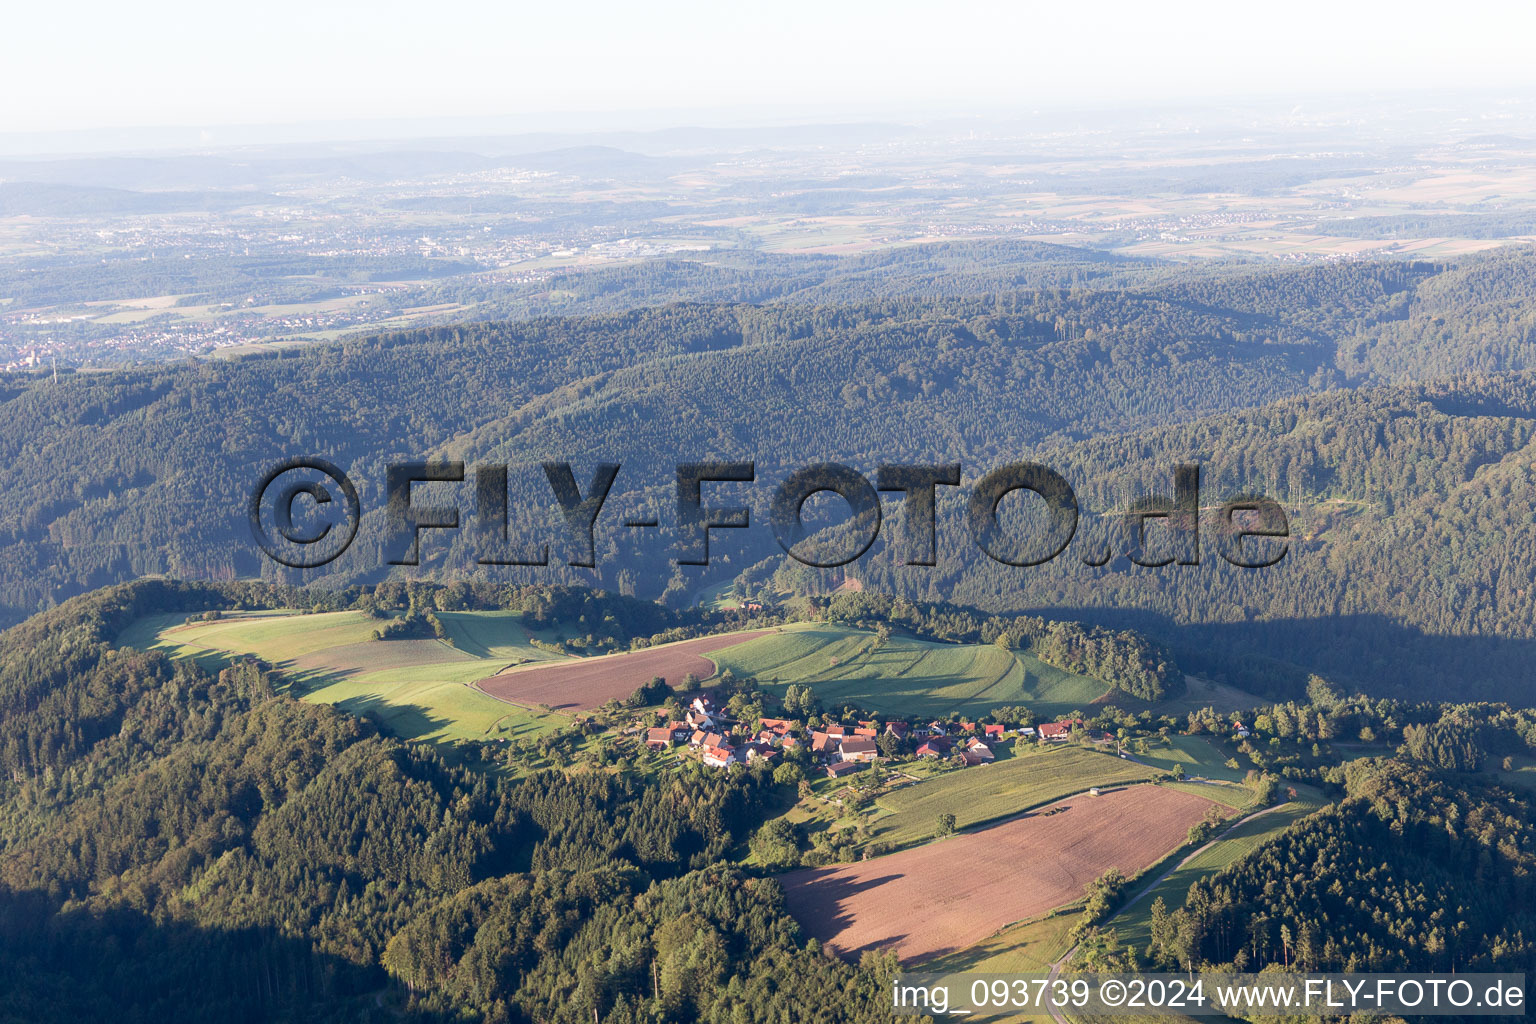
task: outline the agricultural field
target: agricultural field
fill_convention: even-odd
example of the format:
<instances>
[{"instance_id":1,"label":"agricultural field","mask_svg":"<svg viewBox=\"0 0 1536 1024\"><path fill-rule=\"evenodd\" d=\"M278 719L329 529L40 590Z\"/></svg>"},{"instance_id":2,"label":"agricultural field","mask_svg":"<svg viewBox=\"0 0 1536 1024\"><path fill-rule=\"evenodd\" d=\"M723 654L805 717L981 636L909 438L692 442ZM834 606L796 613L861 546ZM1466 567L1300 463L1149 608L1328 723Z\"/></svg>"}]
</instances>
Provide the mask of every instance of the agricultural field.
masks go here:
<instances>
[{"instance_id":1,"label":"agricultural field","mask_svg":"<svg viewBox=\"0 0 1536 1024\"><path fill-rule=\"evenodd\" d=\"M769 635L769 631L756 631L708 636L636 651L564 661L554 664L519 667L480 681L476 687L497 699L528 707L544 706L564 712L594 709L611 699L627 697L653 677L661 677L675 687L690 673L701 681L715 674L717 663L704 656Z\"/></svg>"},{"instance_id":2,"label":"agricultural field","mask_svg":"<svg viewBox=\"0 0 1536 1024\"><path fill-rule=\"evenodd\" d=\"M508 705L474 688L472 684L515 664L556 658L528 644L531 635L514 612L462 612L440 613L454 644L432 639L372 640L380 621L354 611L308 614L286 611L232 612L215 621L187 623L181 614L149 617L132 624L122 635L120 642L143 649L163 649L174 657L189 657L214 670L237 656L255 655L282 673L302 700L333 705L375 721L385 730L402 738L444 744L463 739L526 739L568 724L567 717Z\"/></svg>"},{"instance_id":3,"label":"agricultural field","mask_svg":"<svg viewBox=\"0 0 1536 1024\"><path fill-rule=\"evenodd\" d=\"M1103 682L1054 668L1023 652L1009 652L985 644L944 644L895 635L874 650L872 632L820 623L793 627L728 651L716 659L722 669L729 668L739 676L753 676L768 689L779 693L791 683L809 685L826 707L847 703L889 715L942 716L954 713L981 715L1001 705L1027 704L1045 719L1088 708L1108 689Z\"/></svg>"},{"instance_id":4,"label":"agricultural field","mask_svg":"<svg viewBox=\"0 0 1536 1024\"><path fill-rule=\"evenodd\" d=\"M1151 885L1132 896L1131 901L1111 920L1121 942L1143 947L1150 941L1150 916L1152 904L1161 896L1170 911L1182 906L1190 886L1200 878L1216 873L1274 839L1289 826L1321 807L1324 802L1321 793L1306 787L1299 787L1296 799L1249 816L1211 842L1192 853Z\"/></svg>"},{"instance_id":5,"label":"agricultural field","mask_svg":"<svg viewBox=\"0 0 1536 1024\"><path fill-rule=\"evenodd\" d=\"M798 871L783 876L787 907L806 930L844 957L856 959L864 950L890 948L907 964L972 947L1005 927L1080 899L1086 884L1113 866L1132 878L1184 843L1188 828L1199 821L1211 804L1197 795L1161 787L1135 785L1093 797L1079 795L1002 824L910 850L854 864Z\"/></svg>"},{"instance_id":6,"label":"agricultural field","mask_svg":"<svg viewBox=\"0 0 1536 1024\"><path fill-rule=\"evenodd\" d=\"M1081 909L1052 913L1010 926L966 949L942 957L924 965L924 972L1005 973L1043 974L1072 947L1071 930L1081 917Z\"/></svg>"},{"instance_id":7,"label":"agricultural field","mask_svg":"<svg viewBox=\"0 0 1536 1024\"><path fill-rule=\"evenodd\" d=\"M1237 782L1244 779L1247 773L1246 756L1239 759L1245 766L1235 769L1224 763L1234 755L1225 751L1207 736L1171 734L1164 742L1155 737L1151 739L1146 753L1136 752L1134 756L1165 771L1181 765L1187 776Z\"/></svg>"},{"instance_id":8,"label":"agricultural field","mask_svg":"<svg viewBox=\"0 0 1536 1024\"><path fill-rule=\"evenodd\" d=\"M1207 781L1186 781L1182 782L1164 782L1163 785L1184 791L1195 793L1235 811L1246 812L1254 809L1255 793L1246 786L1238 783Z\"/></svg>"},{"instance_id":9,"label":"agricultural field","mask_svg":"<svg viewBox=\"0 0 1536 1024\"><path fill-rule=\"evenodd\" d=\"M1008 974L1047 975L1054 963L1072 948L1071 929L1082 919L1080 906L1056 911L1006 928L969 948L925 962L921 967L924 974ZM992 1021L1005 1020L1012 1024L1054 1024L1048 1012L1037 1013L1015 1012L999 1015L977 1013L967 1019ZM952 991L969 989L968 982L957 977L952 983Z\"/></svg>"},{"instance_id":10,"label":"agricultural field","mask_svg":"<svg viewBox=\"0 0 1536 1024\"><path fill-rule=\"evenodd\" d=\"M454 648L476 658L504 662L509 665L557 660L563 656L530 645L532 639L552 644L562 639L561 633L552 629L534 629L526 624L521 613L512 611L460 611L436 613L447 629Z\"/></svg>"},{"instance_id":11,"label":"agricultural field","mask_svg":"<svg viewBox=\"0 0 1536 1024\"><path fill-rule=\"evenodd\" d=\"M1152 778L1158 772L1145 766L1107 754L1072 746L1042 750L1026 745L1012 757L990 765L951 771L879 796L871 826L872 840L899 846L922 842L933 836L939 814L954 813L958 829L1005 817L1092 788L1139 782Z\"/></svg>"}]
</instances>

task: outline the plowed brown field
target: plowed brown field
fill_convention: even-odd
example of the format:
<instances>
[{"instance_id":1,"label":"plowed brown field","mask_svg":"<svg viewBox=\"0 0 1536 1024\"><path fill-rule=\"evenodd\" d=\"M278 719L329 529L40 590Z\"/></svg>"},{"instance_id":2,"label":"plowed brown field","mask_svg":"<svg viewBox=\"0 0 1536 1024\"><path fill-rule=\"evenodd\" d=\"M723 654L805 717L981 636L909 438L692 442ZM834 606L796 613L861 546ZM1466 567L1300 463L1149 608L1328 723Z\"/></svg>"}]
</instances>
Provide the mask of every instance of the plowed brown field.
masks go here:
<instances>
[{"instance_id":1,"label":"plowed brown field","mask_svg":"<svg viewBox=\"0 0 1536 1024\"><path fill-rule=\"evenodd\" d=\"M1072 797L1001 825L856 864L799 871L783 877L788 908L807 931L847 958L869 949L893 948L905 963L969 947L1008 925L1066 904L1081 896L1085 885L1113 865L1129 876L1142 871L1185 842L1189 827L1200 821L1211 801L1167 787L1137 785L1089 796Z\"/></svg>"},{"instance_id":2,"label":"plowed brown field","mask_svg":"<svg viewBox=\"0 0 1536 1024\"><path fill-rule=\"evenodd\" d=\"M592 709L613 698L624 699L657 675L676 687L689 672L703 681L715 672L715 665L702 655L770 634L770 629L704 637L646 650L520 668L481 680L474 685L493 697L524 706L548 705L558 711Z\"/></svg>"}]
</instances>

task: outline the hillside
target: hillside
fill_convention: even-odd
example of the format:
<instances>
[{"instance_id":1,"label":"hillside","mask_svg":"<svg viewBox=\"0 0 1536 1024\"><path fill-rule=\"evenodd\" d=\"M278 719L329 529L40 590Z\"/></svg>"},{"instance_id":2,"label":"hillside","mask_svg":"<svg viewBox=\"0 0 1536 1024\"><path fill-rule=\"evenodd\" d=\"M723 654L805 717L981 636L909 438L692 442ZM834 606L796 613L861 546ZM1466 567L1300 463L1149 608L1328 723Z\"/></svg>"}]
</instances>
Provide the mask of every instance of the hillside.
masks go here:
<instances>
[{"instance_id":1,"label":"hillside","mask_svg":"<svg viewBox=\"0 0 1536 1024\"><path fill-rule=\"evenodd\" d=\"M1093 728L1129 730L1132 748L1206 772L1228 753L1255 766L1248 787L1183 785L1153 767L1082 748L1021 749L977 769L901 764L921 782L863 773L880 791L870 801L841 780L819 780L805 799L838 821L779 815L797 789L768 765L715 773L695 765L660 773L631 753L509 774L488 763L456 765L426 745L401 743L354 716L294 699L286 681L247 659L210 674L207 642L222 634L291 661L352 647L358 622L316 590L147 581L83 595L0 636L0 970L14 1019L45 1020L108 1016L147 1021L218 1013L229 1020L352 1019L360 1003L410 1019L519 1014L571 1024L619 1012L606 981L645 995L646 1012L684 1005L707 1017L712 1000L685 981L701 944L721 991L763 987L743 1021L782 1021L809 992L851 1024L880 1018L888 958L844 966L809 941L839 906L838 930L880 941L893 927L886 893L869 888L859 900L835 879L953 876L950 852L988 843L991 881L1009 896L980 930L960 919L934 953L973 942L1009 920L1069 903L1074 939L1100 965L1274 963L1289 940L1316 969L1529 964L1530 954L1507 907L1486 894L1529 889L1530 802L1498 786L1530 761L1533 715L1489 705L1406 704L1316 691L1317 703L1259 709L1253 743L1195 735L1220 718L1100 710ZM1151 937L1137 949L1094 927L1117 897L1072 899L1104 864L1132 874L1210 834L1208 823L1276 786L1275 772L1342 803L1304 819L1288 807L1242 829L1157 887L1162 902L1126 916L1127 934ZM1106 846L1079 863L1062 854L1082 836L1051 806L1006 827L928 842L936 827L986 822L1107 780L1106 796L1069 798L1073 814L1135 795L1116 787L1149 776L1164 779L1160 799L1209 807L1152 835L1123 821L1093 831ZM833 892L790 894L757 866L743 873L737 852L787 827L793 860L823 864ZM653 624L640 603L566 591L509 594L540 629L553 609L608 609L596 620ZM974 955L1030 963L1061 936L1030 924L989 938ZM1285 902L1293 940L1268 917L1250 953L1233 947L1223 922L1245 918L1276 891ZM1405 905L1401 925L1383 934L1365 908L1336 894L1380 883ZM175 618L191 615L180 660L117 643L176 632ZM1012 836L1039 867L1022 888L992 834ZM470 631L490 650L519 646L504 617ZM1407 742L1362 753L1334 739L1395 734ZM1454 904L1472 924L1454 936L1434 924ZM854 864L858 847L921 846ZM365 608L394 598L388 589L347 594ZM787 970L799 980L791 996L768 993ZM276 605L310 614L258 615ZM203 617L220 605L230 620Z\"/></svg>"},{"instance_id":2,"label":"hillside","mask_svg":"<svg viewBox=\"0 0 1536 1024\"><path fill-rule=\"evenodd\" d=\"M373 640L381 621L357 611L307 613L279 610L226 613L214 621L185 621L187 615L169 614L138 620L118 637L122 645L165 652L173 658L191 658L213 672L250 654L272 667L305 702L333 705L373 721L388 733L406 739L445 743L461 739L507 739L536 736L569 723L561 716L508 706L470 685L516 664L554 659L558 656L532 646L521 614L491 611L441 612L440 617L450 627L452 642L428 639Z\"/></svg>"},{"instance_id":3,"label":"hillside","mask_svg":"<svg viewBox=\"0 0 1536 1024\"><path fill-rule=\"evenodd\" d=\"M669 976L652 988L657 1014L681 1007L705 1015L736 986L797 977L796 994L753 1001L752 1021L784 1020L795 1000L814 998L832 1007L824 1019L863 1022L881 1020L878 978L824 958L805 946L776 886L744 877L723 864L723 854L759 820L772 785L763 774L650 784L632 774L546 772L522 782L454 767L423 745L402 744L350 715L294 700L252 662L209 674L195 661L117 648L112 638L129 622L207 604L211 591L147 584L95 592L0 636L0 906L0 1019L19 1021L113 1020L350 1021L366 1016L425 1022L520 1016L576 1024L608 1013L655 968ZM626 935L653 935L631 967L595 971L585 950L627 947ZM700 942L719 990L691 985L688 965ZM573 998L567 982L581 976L586 994Z\"/></svg>"},{"instance_id":4,"label":"hillside","mask_svg":"<svg viewBox=\"0 0 1536 1024\"><path fill-rule=\"evenodd\" d=\"M1084 508L1083 543L1110 533L1109 519L1144 489L1166 491L1174 462L1200 461L1208 496L1257 487L1287 502L1297 534L1286 562L1266 572L1229 571L1214 558L1197 570L1089 569L1070 556L1039 570L1009 570L982 559L959 525L958 498L941 488L940 566L921 571L895 566L883 539L859 565L859 575L888 593L1138 627L1175 645L1190 664L1242 686L1289 694L1318 669L1380 692L1425 694L1474 663L1469 693L1511 695L1536 629L1530 573L1530 479L1536 386L1525 371L1530 332L1520 311L1533 256L1516 252L1451 266L1382 263L1282 269L1216 265L1187 270L1124 266L1094 286L1013 291L980 298L903 298L821 305L680 305L591 317L461 326L311 348L291 355L9 381L0 395L0 453L12 470L0 508L0 598L12 619L90 587L151 572L216 579L276 573L249 541L243 510L256 480L281 458L322 453L358 480L366 511L357 544L328 568L301 577L330 585L380 579L397 553L383 543L383 475L387 462L432 456L511 461L509 545L551 544L553 565L539 570L479 567L472 530L427 535L423 575L471 573L505 581L590 583L676 602L777 554L767 529L715 533L707 572L673 565L674 465L680 458L754 459L758 484L718 490L749 505L760 525L776 480L811 459L843 459L869 473L883 461L963 462L967 481L1004 462L1035 456L1068 475ZM571 458L582 487L597 460L624 464L598 526L596 571L561 564L572 553L543 475L530 461ZM1363 337L1380 353L1405 344L1420 320L1455 338L1434 371L1464 375L1432 384L1375 384L1399 373L1361 358ZM662 519L659 536L619 527L632 514ZM468 482L457 493L466 511L474 499Z\"/></svg>"}]
</instances>

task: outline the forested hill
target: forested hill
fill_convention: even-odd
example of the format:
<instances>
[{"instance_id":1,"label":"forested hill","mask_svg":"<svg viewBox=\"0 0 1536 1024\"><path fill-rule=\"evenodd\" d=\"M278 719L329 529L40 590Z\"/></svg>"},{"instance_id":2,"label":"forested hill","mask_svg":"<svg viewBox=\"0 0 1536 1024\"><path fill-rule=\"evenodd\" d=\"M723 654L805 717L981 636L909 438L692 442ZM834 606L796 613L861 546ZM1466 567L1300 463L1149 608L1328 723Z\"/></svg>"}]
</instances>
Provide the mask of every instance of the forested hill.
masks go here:
<instances>
[{"instance_id":1,"label":"forested hill","mask_svg":"<svg viewBox=\"0 0 1536 1024\"><path fill-rule=\"evenodd\" d=\"M220 602L326 604L324 592L145 581L83 595L0 636L0 1021L162 1020L472 1020L623 1024L660 1020L853 1024L888 1020L894 956L866 953L857 967L825 955L787 912L778 879L734 864L740 845L783 805L770 767L650 773L623 757L608 770L546 768L516 779L380 735L367 720L293 698L253 660L208 675L194 662L115 646L115 633L143 614L192 612ZM1287 777L1339 799L1152 912L1151 943L1129 950L1108 930L1088 929L1080 945L1090 964L1178 969L1299 963L1304 970L1530 970L1533 837L1530 794L1511 789L1536 742L1532 714L1499 705L1416 704L1340 695L1319 683L1308 701L1255 709L1255 733L1274 740L1239 748L1254 765L1285 761ZM953 609L931 609L918 619L934 629L961 624ZM1191 732L1227 726L1209 710L1187 716ZM1333 745L1359 737L1376 755L1360 758ZM1143 715L1144 729L1180 723ZM845 599L850 614L874 607Z\"/></svg>"},{"instance_id":2,"label":"forested hill","mask_svg":"<svg viewBox=\"0 0 1536 1024\"><path fill-rule=\"evenodd\" d=\"M766 528L716 537L709 574L674 569L669 531L643 543L615 524L634 511L672 521L674 464L702 458L755 459L760 483L745 496L760 512L786 470L830 458L870 471L884 461L964 462L968 480L1018 457L1044 457L1081 485L1085 504L1124 502L1143 483L1166 491L1172 461L1207 462L1212 486L1255 486L1296 502L1304 532L1282 569L1228 579L1217 566L1169 583L1154 572L1088 571L1078 564L1007 573L981 560L962 533L940 538L957 557L933 572L884 570L878 545L864 571L890 590L989 608L1112 619L1224 657L1233 672L1247 655L1316 658L1373 686L1426 686L1465 650L1489 655L1493 687L1506 684L1499 658L1519 660L1530 637L1529 536L1527 479L1533 345L1527 293L1536 258L1519 250L1454 266L1392 263L1299 267L1085 267L1081 286L1004 292L982 298L903 297L843 304L679 305L600 316L452 327L305 349L282 358L211 361L113 373L11 378L0 391L0 454L10 471L0 506L0 600L10 621L87 588L148 573L224 578L264 571L244 518L251 487L277 461L298 454L328 457L358 480L368 513L355 546L323 574L328 583L378 578L387 557L380 544L384 465L426 456L509 460L572 459L584 487L595 461L624 463L599 529L599 570L562 568L564 525L547 515L549 487L537 470L512 473L513 542L551 542L557 566L520 579L580 582L682 598L777 551ZM424 542L427 574L477 571L468 531ZM1371 390L1420 363L1454 383ZM1453 638L1423 657L1419 634Z\"/></svg>"},{"instance_id":3,"label":"forested hill","mask_svg":"<svg viewBox=\"0 0 1536 1024\"><path fill-rule=\"evenodd\" d=\"M801 1018L806 1005L827 1022L889 1021L886 973L894 963L874 956L860 969L821 955L786 912L777 881L741 875L723 856L764 818L773 786L768 770L647 777L635 772L540 773L518 782L444 763L431 749L388 739L363 720L282 694L256 662L243 662L211 676L190 662L113 646L114 632L137 615L198 608L215 594L149 582L88 594L0 636L0 929L0 1022L246 1020L466 1020L630 1023L657 1018L773 1022Z\"/></svg>"},{"instance_id":4,"label":"forested hill","mask_svg":"<svg viewBox=\"0 0 1536 1024\"><path fill-rule=\"evenodd\" d=\"M1235 569L1217 557L1212 518L1206 516L1199 567L1141 568L1119 558L1099 569L1068 556L1027 572L966 556L972 543L962 528L940 535L939 565L918 575L876 552L861 564L861 579L880 590L906 588L985 609L1049 609L1052 614L1137 628L1172 644L1185 665L1220 674L1260 691L1294 695L1310 670L1336 676L1376 694L1432 697L1453 681L1458 695L1536 702L1529 669L1536 646L1536 374L1525 373L1318 395L1163 429L1046 448L1043 459L1072 481L1081 504L1096 513L1124 509L1135 494L1173 494L1172 465L1183 460L1201 464L1202 503L1209 512L1231 495L1253 491L1272 495L1288 508L1292 536L1284 560L1264 569ZM1119 518L1086 518L1083 537L1119 537Z\"/></svg>"}]
</instances>

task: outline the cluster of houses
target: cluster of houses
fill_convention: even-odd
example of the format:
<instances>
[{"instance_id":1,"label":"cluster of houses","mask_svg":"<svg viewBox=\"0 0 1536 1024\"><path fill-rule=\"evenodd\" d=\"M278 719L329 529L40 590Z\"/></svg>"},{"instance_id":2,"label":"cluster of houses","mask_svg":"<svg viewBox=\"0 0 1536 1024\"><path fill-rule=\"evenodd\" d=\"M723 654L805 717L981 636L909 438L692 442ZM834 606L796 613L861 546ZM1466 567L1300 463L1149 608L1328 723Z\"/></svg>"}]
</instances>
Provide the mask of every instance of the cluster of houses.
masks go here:
<instances>
[{"instance_id":1,"label":"cluster of houses","mask_svg":"<svg viewBox=\"0 0 1536 1024\"><path fill-rule=\"evenodd\" d=\"M783 719L761 718L755 735L744 736L731 730L736 723L724 715L708 694L701 694L690 702L683 717L646 730L645 743L653 752L684 744L696 752L703 765L720 768L774 758L804 742L797 722ZM909 738L916 743L915 755L922 758L957 759L968 767L988 764L995 760L994 746L1011 735L1040 742L1063 742L1071 738L1073 729L1085 727L1081 720L1054 722L1011 730L1000 724L981 724L971 721L930 723L916 726L900 719L887 722L883 731L904 744ZM880 756L878 722L861 720L852 727L834 723L809 733L809 750L818 767L833 779L857 771Z\"/></svg>"},{"instance_id":2,"label":"cluster of houses","mask_svg":"<svg viewBox=\"0 0 1536 1024\"><path fill-rule=\"evenodd\" d=\"M811 753L829 776L835 778L848 774L875 760L879 754L876 723L862 720L852 729L840 724L829 724L824 729L811 734Z\"/></svg>"},{"instance_id":3,"label":"cluster of houses","mask_svg":"<svg viewBox=\"0 0 1536 1024\"><path fill-rule=\"evenodd\" d=\"M730 727L735 723L724 715L708 694L701 694L689 704L683 720L674 721L646 730L645 740L648 750L661 750L681 742L698 751L701 761L712 768L778 757L782 749L799 744L795 722L779 719L761 719L761 730L751 739L732 738Z\"/></svg>"}]
</instances>

